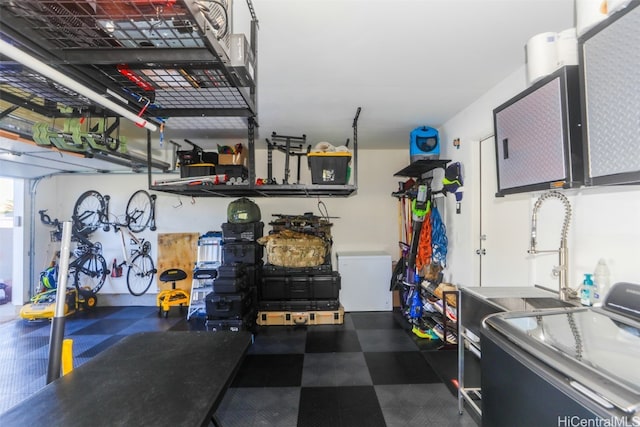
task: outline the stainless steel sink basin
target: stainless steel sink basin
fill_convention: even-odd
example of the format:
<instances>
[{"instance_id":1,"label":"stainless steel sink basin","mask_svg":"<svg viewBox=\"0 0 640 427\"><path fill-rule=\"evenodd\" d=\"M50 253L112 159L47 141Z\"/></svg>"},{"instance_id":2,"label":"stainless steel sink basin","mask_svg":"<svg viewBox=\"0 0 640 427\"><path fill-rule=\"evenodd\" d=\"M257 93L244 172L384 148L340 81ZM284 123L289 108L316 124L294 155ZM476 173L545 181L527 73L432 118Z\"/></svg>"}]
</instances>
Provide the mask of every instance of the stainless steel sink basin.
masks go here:
<instances>
[{"instance_id":1,"label":"stainless steel sink basin","mask_svg":"<svg viewBox=\"0 0 640 427\"><path fill-rule=\"evenodd\" d=\"M539 309L571 307L576 307L577 305L571 302L563 301L557 298L547 297L534 298L511 297L502 297L498 298L487 298L487 300L503 308L507 311L527 311Z\"/></svg>"}]
</instances>

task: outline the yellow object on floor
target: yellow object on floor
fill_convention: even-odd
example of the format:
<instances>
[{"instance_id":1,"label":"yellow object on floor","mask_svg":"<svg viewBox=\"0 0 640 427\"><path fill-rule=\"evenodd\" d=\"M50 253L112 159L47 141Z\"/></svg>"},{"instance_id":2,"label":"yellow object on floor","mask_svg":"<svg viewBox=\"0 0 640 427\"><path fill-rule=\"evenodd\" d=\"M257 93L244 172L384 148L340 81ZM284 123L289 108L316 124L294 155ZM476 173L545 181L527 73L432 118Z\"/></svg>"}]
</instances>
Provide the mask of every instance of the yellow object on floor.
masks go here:
<instances>
[{"instance_id":1,"label":"yellow object on floor","mask_svg":"<svg viewBox=\"0 0 640 427\"><path fill-rule=\"evenodd\" d=\"M73 340L68 338L63 340L62 351L62 358L61 363L62 361L61 367L63 376L72 371L73 369Z\"/></svg>"},{"instance_id":2,"label":"yellow object on floor","mask_svg":"<svg viewBox=\"0 0 640 427\"><path fill-rule=\"evenodd\" d=\"M157 296L157 305L159 309L158 315L164 315L165 319L167 317L171 306L179 306L181 311L184 306L188 307L190 300L190 292L183 289L176 289L176 281L187 279L187 275L185 271L180 269L169 269L161 273L159 280L166 283L171 281L173 289L161 291Z\"/></svg>"}]
</instances>

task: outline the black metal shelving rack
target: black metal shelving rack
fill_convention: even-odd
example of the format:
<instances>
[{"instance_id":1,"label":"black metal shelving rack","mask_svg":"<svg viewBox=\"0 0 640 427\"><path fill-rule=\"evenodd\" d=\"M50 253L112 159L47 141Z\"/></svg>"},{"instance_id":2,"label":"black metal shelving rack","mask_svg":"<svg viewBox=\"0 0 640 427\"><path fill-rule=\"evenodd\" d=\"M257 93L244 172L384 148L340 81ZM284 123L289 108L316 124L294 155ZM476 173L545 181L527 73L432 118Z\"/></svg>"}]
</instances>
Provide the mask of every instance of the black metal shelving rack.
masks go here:
<instances>
[{"instance_id":1,"label":"black metal shelving rack","mask_svg":"<svg viewBox=\"0 0 640 427\"><path fill-rule=\"evenodd\" d=\"M256 97L257 67L256 52L258 23L251 0L246 1L252 19L250 41L245 43L242 60L232 56L231 42L241 35L231 34L232 11L219 6L231 4L225 0L206 2L191 0L114 0L80 1L58 0L22 0L18 2L1 0L0 5L0 38L21 52L130 112L158 126L170 121L172 130L189 129L195 121L221 117L234 130L245 127L257 118ZM21 106L46 118L117 117L116 113L57 81L43 67L31 68L8 56L0 56L0 99L13 105L0 113L0 118ZM105 156L103 160L125 162L127 155L93 148L85 157ZM171 168L169 164L147 158L146 168L165 171ZM135 166L139 170L141 166L136 158ZM32 138L28 131L23 137Z\"/></svg>"},{"instance_id":2,"label":"black metal shelving rack","mask_svg":"<svg viewBox=\"0 0 640 427\"><path fill-rule=\"evenodd\" d=\"M197 196L219 197L241 195L266 196L348 196L356 191L357 185L308 186L292 185L255 185L254 131L257 124L257 92L258 70L257 62L258 22L251 0L246 0L251 20L249 41L239 39L219 23L232 21L231 11L220 7L226 0L206 2L195 0L108 0L86 1L51 0L0 1L0 37L23 52L133 113L157 125L167 124L172 130L191 129L196 122L208 124L214 116L224 123L212 127L223 134L247 128L249 151L249 185L242 188L235 186L200 187L179 185L158 187L151 181L151 169L169 170L169 164L160 164L147 156L150 190ZM32 69L0 55L0 99L13 105L28 109L48 118L68 118L109 116L114 118L114 113L55 81L43 71ZM231 40L245 44L242 59L232 55ZM116 158L104 149L104 159ZM354 182L358 173L354 164ZM357 155L354 141L354 163ZM7 108L0 115L9 114Z\"/></svg>"}]
</instances>

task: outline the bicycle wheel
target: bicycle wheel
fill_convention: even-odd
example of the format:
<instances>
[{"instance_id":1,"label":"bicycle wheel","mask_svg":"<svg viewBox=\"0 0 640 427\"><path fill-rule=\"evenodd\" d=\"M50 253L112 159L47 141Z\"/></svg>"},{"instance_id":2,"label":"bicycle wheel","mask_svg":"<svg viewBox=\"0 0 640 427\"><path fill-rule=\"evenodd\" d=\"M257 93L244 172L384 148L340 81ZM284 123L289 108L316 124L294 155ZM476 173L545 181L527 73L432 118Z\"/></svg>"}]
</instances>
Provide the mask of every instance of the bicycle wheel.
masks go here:
<instances>
[{"instance_id":1,"label":"bicycle wheel","mask_svg":"<svg viewBox=\"0 0 640 427\"><path fill-rule=\"evenodd\" d=\"M104 284L106 277L109 273L105 259L101 254L90 253L83 256L75 269L74 277L75 281L74 284L77 289L86 289L97 293Z\"/></svg>"},{"instance_id":2,"label":"bicycle wheel","mask_svg":"<svg viewBox=\"0 0 640 427\"><path fill-rule=\"evenodd\" d=\"M137 190L130 198L127 204L126 211L126 222L130 230L135 233L143 231L147 226L152 216L152 204L151 197L147 191L143 190Z\"/></svg>"},{"instance_id":3,"label":"bicycle wheel","mask_svg":"<svg viewBox=\"0 0 640 427\"><path fill-rule=\"evenodd\" d=\"M76 232L80 234L87 235L93 232L102 225L103 221L107 216L105 199L98 191L90 190L82 194L75 203L73 213L73 226Z\"/></svg>"},{"instance_id":4,"label":"bicycle wheel","mask_svg":"<svg viewBox=\"0 0 640 427\"><path fill-rule=\"evenodd\" d=\"M141 296L149 289L156 273L153 260L149 254L138 254L132 260L127 273L127 285L130 293L135 296Z\"/></svg>"}]
</instances>

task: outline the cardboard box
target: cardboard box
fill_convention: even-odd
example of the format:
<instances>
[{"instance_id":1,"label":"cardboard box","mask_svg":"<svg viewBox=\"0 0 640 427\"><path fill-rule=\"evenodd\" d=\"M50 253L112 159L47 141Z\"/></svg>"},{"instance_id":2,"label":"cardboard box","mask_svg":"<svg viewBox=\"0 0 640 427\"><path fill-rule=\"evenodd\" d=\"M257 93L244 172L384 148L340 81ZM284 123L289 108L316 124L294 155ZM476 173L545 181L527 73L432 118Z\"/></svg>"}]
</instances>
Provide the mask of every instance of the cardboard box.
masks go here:
<instances>
[{"instance_id":1,"label":"cardboard box","mask_svg":"<svg viewBox=\"0 0 640 427\"><path fill-rule=\"evenodd\" d=\"M218 154L218 165L239 165L246 166L246 157L247 153L245 149L239 153L233 154Z\"/></svg>"}]
</instances>

